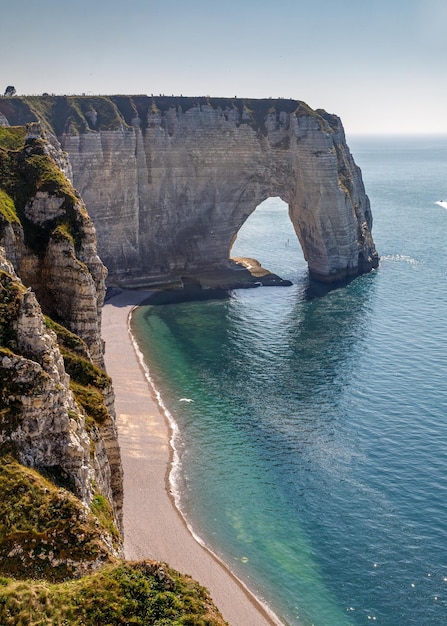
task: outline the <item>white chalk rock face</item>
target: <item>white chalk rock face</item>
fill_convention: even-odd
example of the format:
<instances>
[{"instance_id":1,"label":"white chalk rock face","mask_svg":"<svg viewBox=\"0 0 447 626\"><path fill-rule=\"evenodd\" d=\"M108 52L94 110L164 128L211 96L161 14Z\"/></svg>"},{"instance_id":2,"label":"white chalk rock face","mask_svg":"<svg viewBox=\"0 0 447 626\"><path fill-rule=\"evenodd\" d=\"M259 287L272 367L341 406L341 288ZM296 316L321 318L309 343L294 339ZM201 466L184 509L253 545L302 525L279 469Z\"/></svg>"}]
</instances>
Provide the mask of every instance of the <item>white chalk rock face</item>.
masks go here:
<instances>
[{"instance_id":1,"label":"white chalk rock face","mask_svg":"<svg viewBox=\"0 0 447 626\"><path fill-rule=\"evenodd\" d=\"M65 153L57 157L55 145L49 144L45 136L37 136L26 142L21 150L8 152L17 179L27 182L28 197L17 196L6 168L0 183L10 185L16 214L0 214L0 394L0 445L12 446L15 455L23 464L50 471L65 478L73 492L88 507L97 491L108 499L113 509L117 527L122 530L122 471L117 433L113 391L110 381L104 371L104 343L101 336L101 311L105 293L106 270L97 253L95 229L83 203L64 176L59 164L68 162ZM95 390L99 398L90 402L101 407L101 417L92 418L79 398L79 387L91 388L78 372L89 365L98 367L97 374L104 379ZM52 183L49 188L36 188L38 183L44 187L45 177L32 187L26 167L37 161L45 165L44 171ZM60 333L62 327L79 337L72 337L67 347L51 328ZM72 381L67 372L66 358L74 360L80 379L76 392L76 375L71 371ZM33 124L32 131L41 132L39 125ZM76 357L82 357L84 365L76 364ZM62 324L58 331L54 322ZM54 320L45 320L44 313Z\"/></svg>"},{"instance_id":2,"label":"white chalk rock face","mask_svg":"<svg viewBox=\"0 0 447 626\"><path fill-rule=\"evenodd\" d=\"M350 154L340 119L321 110L314 111L299 101L128 97L125 105L116 97L117 113L122 119L115 129L102 130L100 114L93 130L86 121L81 132L64 132L58 137L71 162L74 184L85 201L98 233L99 254L109 270L109 284L128 286L149 284L203 271L229 268L229 250L239 229L260 203L268 197L279 196L289 205L289 213L313 277L328 282L369 271L379 264L371 233L372 218L360 171Z\"/></svg>"}]
</instances>

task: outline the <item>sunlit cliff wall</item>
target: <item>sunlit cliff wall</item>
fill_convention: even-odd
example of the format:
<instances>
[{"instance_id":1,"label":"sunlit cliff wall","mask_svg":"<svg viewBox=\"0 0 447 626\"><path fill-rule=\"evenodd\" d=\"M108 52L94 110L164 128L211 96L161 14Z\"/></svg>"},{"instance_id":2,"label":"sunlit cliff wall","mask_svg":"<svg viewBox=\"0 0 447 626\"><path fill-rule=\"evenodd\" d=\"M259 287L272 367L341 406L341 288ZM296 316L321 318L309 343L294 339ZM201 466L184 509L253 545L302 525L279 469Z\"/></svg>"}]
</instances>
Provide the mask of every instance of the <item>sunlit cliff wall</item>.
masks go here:
<instances>
[{"instance_id":1,"label":"sunlit cliff wall","mask_svg":"<svg viewBox=\"0 0 447 626\"><path fill-rule=\"evenodd\" d=\"M89 208L97 230L100 255L109 271L108 284L127 286L146 285L194 275L209 270L224 270L230 268L229 253L237 232L259 203L271 196L280 196L289 206L289 213L313 277L330 282L368 271L378 265L378 259L371 233L372 216L361 175L346 144L340 119L321 110L314 111L300 101L133 96L93 97L43 97L0 99L0 111L10 123L23 123L39 117L56 137L68 156L67 172Z\"/></svg>"}]
</instances>

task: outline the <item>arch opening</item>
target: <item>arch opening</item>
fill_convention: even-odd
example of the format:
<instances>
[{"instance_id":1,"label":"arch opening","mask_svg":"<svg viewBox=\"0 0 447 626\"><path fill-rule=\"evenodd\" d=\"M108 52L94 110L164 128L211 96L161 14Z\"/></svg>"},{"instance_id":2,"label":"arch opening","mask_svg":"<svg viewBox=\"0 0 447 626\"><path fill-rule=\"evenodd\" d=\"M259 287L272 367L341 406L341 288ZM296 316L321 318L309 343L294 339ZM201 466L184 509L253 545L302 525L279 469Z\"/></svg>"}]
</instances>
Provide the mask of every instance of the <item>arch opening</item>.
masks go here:
<instances>
[{"instance_id":1,"label":"arch opening","mask_svg":"<svg viewBox=\"0 0 447 626\"><path fill-rule=\"evenodd\" d=\"M250 259L256 260L263 268L287 281L294 283L308 270L307 262L305 261L303 251L289 215L289 206L279 196L269 197L257 206L243 224L237 233L229 251L229 256L231 260L245 259L244 263L250 263Z\"/></svg>"}]
</instances>

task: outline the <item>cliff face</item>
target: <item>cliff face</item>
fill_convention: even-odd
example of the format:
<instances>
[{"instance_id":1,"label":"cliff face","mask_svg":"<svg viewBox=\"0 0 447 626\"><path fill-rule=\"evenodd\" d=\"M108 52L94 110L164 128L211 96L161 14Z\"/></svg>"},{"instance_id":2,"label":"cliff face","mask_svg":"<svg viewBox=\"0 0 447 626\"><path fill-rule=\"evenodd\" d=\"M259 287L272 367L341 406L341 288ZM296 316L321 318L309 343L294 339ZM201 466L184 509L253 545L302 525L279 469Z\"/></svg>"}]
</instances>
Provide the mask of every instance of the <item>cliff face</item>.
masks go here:
<instances>
[{"instance_id":1,"label":"cliff face","mask_svg":"<svg viewBox=\"0 0 447 626\"><path fill-rule=\"evenodd\" d=\"M299 101L115 96L108 98L44 98L0 99L0 111L11 124L41 118L50 127L68 155L74 184L86 202L98 232L99 252L109 271L109 284L133 286L173 280L211 270L226 270L232 266L229 260L230 250L239 229L261 201L272 196L279 196L288 203L290 216L312 275L319 280L332 281L365 272L377 266L378 258L371 235L372 219L359 168L355 164L347 146L340 120L320 110L314 111Z\"/></svg>"},{"instance_id":2,"label":"cliff face","mask_svg":"<svg viewBox=\"0 0 447 626\"><path fill-rule=\"evenodd\" d=\"M12 524L10 534L0 525L0 555L17 558L10 562L29 576L38 576L54 568L54 578L81 574L121 554L121 541L117 531L122 525L122 475L114 413L111 381L103 369L103 345L100 333L101 308L105 289L105 270L96 253L95 231L83 203L52 157L54 149L42 138L38 127L31 126L27 135L19 128L5 129L0 137L0 145L8 145L10 149L0 148L0 452L13 455L2 460L1 487L13 480L7 476L27 471L15 469L17 464L39 470L50 478L52 486L41 484L36 476L30 478L42 498L54 492L53 505L66 511L64 498L53 484L62 486L74 495L67 497L71 505L67 528L76 527L89 547L68 558L66 545L61 547L64 529L47 521L54 531L44 528L27 534L21 525ZM108 522L103 528L94 517L93 507L100 502ZM10 520L18 516L12 506Z\"/></svg>"}]
</instances>

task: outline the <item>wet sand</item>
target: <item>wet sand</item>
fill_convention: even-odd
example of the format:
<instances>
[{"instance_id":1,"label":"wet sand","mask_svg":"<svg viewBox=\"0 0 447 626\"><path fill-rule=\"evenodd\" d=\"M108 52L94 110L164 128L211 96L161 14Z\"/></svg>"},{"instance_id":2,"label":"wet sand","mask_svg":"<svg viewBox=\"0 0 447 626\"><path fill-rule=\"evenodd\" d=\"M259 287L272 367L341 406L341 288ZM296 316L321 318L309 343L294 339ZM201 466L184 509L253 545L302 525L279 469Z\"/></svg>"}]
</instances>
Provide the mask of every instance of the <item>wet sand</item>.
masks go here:
<instances>
[{"instance_id":1,"label":"wet sand","mask_svg":"<svg viewBox=\"0 0 447 626\"><path fill-rule=\"evenodd\" d=\"M142 302L149 294L139 291L124 291L108 299L103 308L102 333L106 343L105 360L108 373L112 376L116 399L115 403L124 475L124 545L126 558L130 560L152 559L166 562L175 569L192 577L208 589L216 605L231 626L269 626L281 624L212 553L196 541L175 505L169 491L168 473L171 459L170 434L166 418L159 408L153 391L143 372L128 331L128 320L133 307Z\"/></svg>"}]
</instances>

